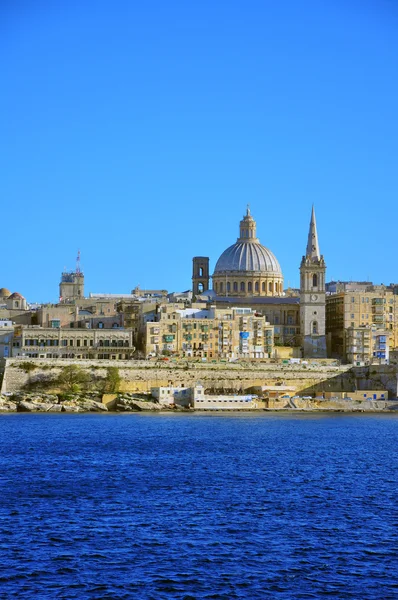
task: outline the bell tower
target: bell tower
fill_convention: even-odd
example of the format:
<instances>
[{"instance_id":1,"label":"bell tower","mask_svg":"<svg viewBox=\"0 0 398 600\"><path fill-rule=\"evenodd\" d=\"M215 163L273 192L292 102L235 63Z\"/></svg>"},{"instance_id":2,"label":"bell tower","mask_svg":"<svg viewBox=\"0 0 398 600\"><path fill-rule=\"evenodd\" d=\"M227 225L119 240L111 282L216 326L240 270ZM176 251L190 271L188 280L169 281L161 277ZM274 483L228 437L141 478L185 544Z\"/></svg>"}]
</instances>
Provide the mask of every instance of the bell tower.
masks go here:
<instances>
[{"instance_id":1,"label":"bell tower","mask_svg":"<svg viewBox=\"0 0 398 600\"><path fill-rule=\"evenodd\" d=\"M209 257L194 257L193 262L192 285L193 285L192 289L194 296L199 295L205 291L209 290Z\"/></svg>"},{"instance_id":2,"label":"bell tower","mask_svg":"<svg viewBox=\"0 0 398 600\"><path fill-rule=\"evenodd\" d=\"M326 302L325 283L326 266L323 255L320 255L314 207L312 207L312 211L310 223L306 253L302 258L300 269L300 326L303 354L303 358L326 358L325 309Z\"/></svg>"}]
</instances>

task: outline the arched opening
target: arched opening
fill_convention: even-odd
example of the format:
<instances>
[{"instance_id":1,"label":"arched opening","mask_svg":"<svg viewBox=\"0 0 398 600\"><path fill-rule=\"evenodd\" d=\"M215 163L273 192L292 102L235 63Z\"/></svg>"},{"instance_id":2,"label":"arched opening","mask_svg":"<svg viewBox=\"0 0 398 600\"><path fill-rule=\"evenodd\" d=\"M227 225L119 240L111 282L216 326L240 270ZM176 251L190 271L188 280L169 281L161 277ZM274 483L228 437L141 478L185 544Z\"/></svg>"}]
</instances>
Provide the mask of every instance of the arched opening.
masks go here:
<instances>
[{"instance_id":1,"label":"arched opening","mask_svg":"<svg viewBox=\"0 0 398 600\"><path fill-rule=\"evenodd\" d=\"M264 281L262 284L262 292L266 292L266 284Z\"/></svg>"},{"instance_id":2,"label":"arched opening","mask_svg":"<svg viewBox=\"0 0 398 600\"><path fill-rule=\"evenodd\" d=\"M201 292L202 294L204 290L204 286L203 283L199 282L201 283L198 283L198 291L199 295Z\"/></svg>"},{"instance_id":3,"label":"arched opening","mask_svg":"<svg viewBox=\"0 0 398 600\"><path fill-rule=\"evenodd\" d=\"M246 283L242 282L240 284L240 290L241 292L245 292L245 284Z\"/></svg>"},{"instance_id":4,"label":"arched opening","mask_svg":"<svg viewBox=\"0 0 398 600\"><path fill-rule=\"evenodd\" d=\"M272 293L272 282L269 282L269 289L268 287L270 293L271 291Z\"/></svg>"},{"instance_id":5,"label":"arched opening","mask_svg":"<svg viewBox=\"0 0 398 600\"><path fill-rule=\"evenodd\" d=\"M248 292L252 292L252 282L248 282Z\"/></svg>"},{"instance_id":6,"label":"arched opening","mask_svg":"<svg viewBox=\"0 0 398 600\"><path fill-rule=\"evenodd\" d=\"M233 284L233 291L236 292L238 291L238 284L239 283L235 282Z\"/></svg>"},{"instance_id":7,"label":"arched opening","mask_svg":"<svg viewBox=\"0 0 398 600\"><path fill-rule=\"evenodd\" d=\"M203 275L203 267L199 267L199 277L202 277Z\"/></svg>"},{"instance_id":8,"label":"arched opening","mask_svg":"<svg viewBox=\"0 0 398 600\"><path fill-rule=\"evenodd\" d=\"M313 274L313 287L317 287L318 285L318 278L317 274Z\"/></svg>"},{"instance_id":9,"label":"arched opening","mask_svg":"<svg viewBox=\"0 0 398 600\"><path fill-rule=\"evenodd\" d=\"M231 285L229 281L227 283L227 292L230 292L231 290Z\"/></svg>"},{"instance_id":10,"label":"arched opening","mask_svg":"<svg viewBox=\"0 0 398 600\"><path fill-rule=\"evenodd\" d=\"M275 282L274 287L275 293L279 292L278 291L278 286L277 282Z\"/></svg>"},{"instance_id":11,"label":"arched opening","mask_svg":"<svg viewBox=\"0 0 398 600\"><path fill-rule=\"evenodd\" d=\"M255 292L259 292L259 282L257 282L259 281L255 282Z\"/></svg>"},{"instance_id":12,"label":"arched opening","mask_svg":"<svg viewBox=\"0 0 398 600\"><path fill-rule=\"evenodd\" d=\"M223 282L220 282L219 286L219 290L221 294L223 291Z\"/></svg>"},{"instance_id":13,"label":"arched opening","mask_svg":"<svg viewBox=\"0 0 398 600\"><path fill-rule=\"evenodd\" d=\"M314 321L312 325L312 334L318 334L318 325L317 321Z\"/></svg>"}]
</instances>

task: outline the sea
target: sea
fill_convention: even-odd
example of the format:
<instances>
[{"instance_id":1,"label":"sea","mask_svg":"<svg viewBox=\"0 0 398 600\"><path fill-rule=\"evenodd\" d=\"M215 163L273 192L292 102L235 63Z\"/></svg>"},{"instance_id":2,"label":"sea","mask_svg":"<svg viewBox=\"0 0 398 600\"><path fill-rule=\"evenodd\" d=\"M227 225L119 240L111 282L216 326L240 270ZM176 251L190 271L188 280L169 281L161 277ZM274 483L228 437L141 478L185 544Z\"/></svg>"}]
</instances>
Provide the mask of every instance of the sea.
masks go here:
<instances>
[{"instance_id":1,"label":"sea","mask_svg":"<svg viewBox=\"0 0 398 600\"><path fill-rule=\"evenodd\" d=\"M201 413L127 414L0 414L0 599L185 599L356 599L398 599L398 415L384 414Z\"/></svg>"}]
</instances>

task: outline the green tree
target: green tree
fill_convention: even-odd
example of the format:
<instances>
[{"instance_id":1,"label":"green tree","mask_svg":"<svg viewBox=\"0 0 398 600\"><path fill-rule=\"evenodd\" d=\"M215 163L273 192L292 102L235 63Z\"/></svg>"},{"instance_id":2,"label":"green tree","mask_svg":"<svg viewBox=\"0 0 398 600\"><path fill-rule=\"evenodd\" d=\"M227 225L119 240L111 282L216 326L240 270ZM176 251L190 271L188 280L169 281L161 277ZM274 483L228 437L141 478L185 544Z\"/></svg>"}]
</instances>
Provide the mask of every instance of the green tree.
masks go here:
<instances>
[{"instance_id":1,"label":"green tree","mask_svg":"<svg viewBox=\"0 0 398 600\"><path fill-rule=\"evenodd\" d=\"M107 367L107 374L105 380L104 391L108 393L116 393L119 389L121 378L119 373L119 369L116 367Z\"/></svg>"},{"instance_id":2,"label":"green tree","mask_svg":"<svg viewBox=\"0 0 398 600\"><path fill-rule=\"evenodd\" d=\"M66 390L70 392L77 393L90 382L90 377L80 366L72 364L62 368L62 370L58 378L58 384Z\"/></svg>"}]
</instances>

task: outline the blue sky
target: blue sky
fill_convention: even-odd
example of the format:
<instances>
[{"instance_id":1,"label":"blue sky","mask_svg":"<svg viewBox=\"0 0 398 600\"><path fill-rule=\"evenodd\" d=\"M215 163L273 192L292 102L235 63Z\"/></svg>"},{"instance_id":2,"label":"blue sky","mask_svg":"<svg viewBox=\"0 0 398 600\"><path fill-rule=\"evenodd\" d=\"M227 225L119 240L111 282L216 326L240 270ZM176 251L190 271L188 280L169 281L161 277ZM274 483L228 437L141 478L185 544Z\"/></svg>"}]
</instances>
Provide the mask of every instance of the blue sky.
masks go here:
<instances>
[{"instance_id":1,"label":"blue sky","mask_svg":"<svg viewBox=\"0 0 398 600\"><path fill-rule=\"evenodd\" d=\"M184 290L190 288L192 256L209 255L212 269L222 251L237 240L239 222L248 202L257 221L259 241L272 250L281 264L286 285L298 286L300 260L305 249L311 206L315 204L321 250L328 266L327 279L366 279L386 283L398 280L396 261L398 204L398 3L391 0L267 0L233 1L104 1L36 2L3 0L0 6L0 143L3 258L0 285L24 294L29 301L57 301L60 271L73 268L80 248L87 292L128 293L135 286Z\"/></svg>"}]
</instances>

